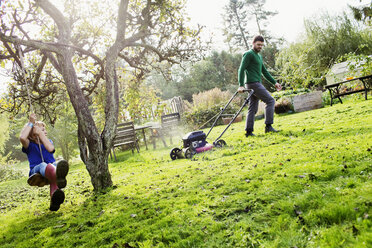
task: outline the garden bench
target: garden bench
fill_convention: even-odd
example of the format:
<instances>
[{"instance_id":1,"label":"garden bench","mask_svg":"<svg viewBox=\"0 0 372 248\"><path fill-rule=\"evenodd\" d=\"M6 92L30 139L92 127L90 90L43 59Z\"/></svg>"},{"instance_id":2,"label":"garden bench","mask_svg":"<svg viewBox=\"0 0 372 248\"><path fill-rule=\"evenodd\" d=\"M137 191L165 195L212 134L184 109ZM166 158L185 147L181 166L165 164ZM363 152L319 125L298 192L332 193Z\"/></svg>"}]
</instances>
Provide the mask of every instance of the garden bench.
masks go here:
<instances>
[{"instance_id":1,"label":"garden bench","mask_svg":"<svg viewBox=\"0 0 372 248\"><path fill-rule=\"evenodd\" d=\"M175 135L180 135L179 129L180 119L180 114L178 113L171 113L173 114L162 115L161 118L161 124L158 126L152 126L152 140L154 148L155 150L156 146L156 139L161 139L165 147L167 146L165 140L164 141L164 136L169 136L170 138L170 142L172 145L172 136Z\"/></svg>"},{"instance_id":2,"label":"garden bench","mask_svg":"<svg viewBox=\"0 0 372 248\"><path fill-rule=\"evenodd\" d=\"M130 145L132 150L132 153L134 153L134 148L136 148L138 153L139 153L139 148L135 130L133 122L129 122L125 123L121 123L117 125L117 129L113 144L112 150L114 155L115 160L116 162L115 147L126 145Z\"/></svg>"},{"instance_id":3,"label":"garden bench","mask_svg":"<svg viewBox=\"0 0 372 248\"><path fill-rule=\"evenodd\" d=\"M367 97L368 91L372 89L371 87L371 83L372 75L368 75L368 76L359 77L344 81L328 85L324 87L329 90L330 95L331 99L331 107L334 99L338 98L342 104L341 96L348 95L360 92L365 92L365 98L367 101ZM341 87L342 85L356 80L360 80L363 84L364 88L362 89L357 89L349 91L344 91L346 92L341 91Z\"/></svg>"},{"instance_id":4,"label":"garden bench","mask_svg":"<svg viewBox=\"0 0 372 248\"><path fill-rule=\"evenodd\" d=\"M163 134L168 135L170 138L170 144L174 144L172 142L172 136L176 135L180 136L179 123L180 125L180 114L178 113L171 113L173 114L169 114L161 116L161 122Z\"/></svg>"}]
</instances>

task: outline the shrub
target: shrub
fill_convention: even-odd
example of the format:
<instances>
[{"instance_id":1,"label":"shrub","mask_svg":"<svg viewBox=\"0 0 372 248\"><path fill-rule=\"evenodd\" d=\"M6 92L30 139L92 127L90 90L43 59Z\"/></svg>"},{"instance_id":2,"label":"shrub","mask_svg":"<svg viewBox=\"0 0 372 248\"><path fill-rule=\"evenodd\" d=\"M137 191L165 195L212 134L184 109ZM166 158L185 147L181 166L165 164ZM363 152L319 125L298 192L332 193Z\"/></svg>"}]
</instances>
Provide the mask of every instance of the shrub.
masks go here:
<instances>
[{"instance_id":1,"label":"shrub","mask_svg":"<svg viewBox=\"0 0 372 248\"><path fill-rule=\"evenodd\" d=\"M203 92L201 92L192 96L193 100L193 108L196 109L205 109L212 108L217 105L223 103L227 103L228 101L231 97L231 93L227 91L222 91L218 88L214 88L214 89Z\"/></svg>"},{"instance_id":2,"label":"shrub","mask_svg":"<svg viewBox=\"0 0 372 248\"><path fill-rule=\"evenodd\" d=\"M330 95L328 91L324 91L322 94L322 100L323 106L330 105L331 99Z\"/></svg>"},{"instance_id":3,"label":"shrub","mask_svg":"<svg viewBox=\"0 0 372 248\"><path fill-rule=\"evenodd\" d=\"M297 89L293 89L278 91L274 92L272 95L276 101L282 98L283 97L288 97L286 98L292 97L296 95L305 94L311 92L311 90L306 88L301 88Z\"/></svg>"},{"instance_id":4,"label":"shrub","mask_svg":"<svg viewBox=\"0 0 372 248\"><path fill-rule=\"evenodd\" d=\"M25 176L20 170L15 170L17 169L12 168L12 166L8 165L1 165L0 163L0 181L3 182L9 180L15 180L21 178Z\"/></svg>"},{"instance_id":5,"label":"shrub","mask_svg":"<svg viewBox=\"0 0 372 248\"><path fill-rule=\"evenodd\" d=\"M188 112L185 113L184 117L187 125L191 127L192 129L209 127L213 124L213 120L210 120L213 117L219 113L224 106L226 104L220 104L211 108L205 109L201 109L201 108ZM234 114L237 112L238 108L232 105L231 105L225 110L224 114ZM217 125L222 125L222 119L220 118L217 123ZM206 123L209 119L210 121L211 122L207 123Z\"/></svg>"},{"instance_id":6,"label":"shrub","mask_svg":"<svg viewBox=\"0 0 372 248\"><path fill-rule=\"evenodd\" d=\"M203 125L203 127L209 127L213 124L212 119L209 123L205 124L206 122L219 113L229 100L233 94L227 91L222 91L218 88L214 88L214 89L196 94L193 95L193 103L189 105L187 110L184 115L184 119L187 125L194 129L199 128ZM229 106L225 111L224 114L235 114L239 108L242 98L238 96ZM222 118L217 123L218 125L222 124Z\"/></svg>"}]
</instances>

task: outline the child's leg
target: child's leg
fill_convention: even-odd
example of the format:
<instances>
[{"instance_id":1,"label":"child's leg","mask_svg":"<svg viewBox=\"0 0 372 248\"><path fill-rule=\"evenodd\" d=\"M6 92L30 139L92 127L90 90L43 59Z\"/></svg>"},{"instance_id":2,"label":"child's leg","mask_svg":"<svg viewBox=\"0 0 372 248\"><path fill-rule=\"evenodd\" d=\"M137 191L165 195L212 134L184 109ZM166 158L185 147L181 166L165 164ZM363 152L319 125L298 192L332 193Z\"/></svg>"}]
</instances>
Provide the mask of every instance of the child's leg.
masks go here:
<instances>
[{"instance_id":1,"label":"child's leg","mask_svg":"<svg viewBox=\"0 0 372 248\"><path fill-rule=\"evenodd\" d=\"M32 171L31 169L29 175L31 176L33 174L38 173L42 175L44 178L45 176L45 171L47 164L44 162L43 162L39 164L34 167L33 167Z\"/></svg>"},{"instance_id":2,"label":"child's leg","mask_svg":"<svg viewBox=\"0 0 372 248\"><path fill-rule=\"evenodd\" d=\"M48 164L45 169L45 177L49 180L50 184L50 194L51 198L50 209L52 211L57 211L63 202L65 198L64 192L58 188L57 184L56 167L52 164Z\"/></svg>"},{"instance_id":3,"label":"child's leg","mask_svg":"<svg viewBox=\"0 0 372 248\"><path fill-rule=\"evenodd\" d=\"M56 183L56 169L54 165L52 164L47 164L46 168L45 169L45 174L44 172L45 177L49 180L50 184L50 195L52 196L56 189L58 189L58 187Z\"/></svg>"},{"instance_id":4,"label":"child's leg","mask_svg":"<svg viewBox=\"0 0 372 248\"><path fill-rule=\"evenodd\" d=\"M29 178L27 181L30 186L37 186L42 187L49 184L48 178L47 180L45 177L45 169L47 165L46 163L42 163L38 165L37 165L30 170L29 174Z\"/></svg>"}]
</instances>

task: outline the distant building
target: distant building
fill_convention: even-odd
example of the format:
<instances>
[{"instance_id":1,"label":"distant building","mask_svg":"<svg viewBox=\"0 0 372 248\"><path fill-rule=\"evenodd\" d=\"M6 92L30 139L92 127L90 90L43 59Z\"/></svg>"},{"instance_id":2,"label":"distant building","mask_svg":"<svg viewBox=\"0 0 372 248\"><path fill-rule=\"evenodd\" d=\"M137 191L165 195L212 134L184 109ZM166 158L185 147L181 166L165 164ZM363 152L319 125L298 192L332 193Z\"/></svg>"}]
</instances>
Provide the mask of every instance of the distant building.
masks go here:
<instances>
[{"instance_id":1,"label":"distant building","mask_svg":"<svg viewBox=\"0 0 372 248\"><path fill-rule=\"evenodd\" d=\"M363 63L356 64L358 63L351 61L347 61L339 63L333 65L330 70L327 74L326 77L327 85L328 85L343 81L356 77L361 76L361 66ZM350 66L355 66L355 69L352 71L350 70ZM372 58L372 54L368 57Z\"/></svg>"}]
</instances>

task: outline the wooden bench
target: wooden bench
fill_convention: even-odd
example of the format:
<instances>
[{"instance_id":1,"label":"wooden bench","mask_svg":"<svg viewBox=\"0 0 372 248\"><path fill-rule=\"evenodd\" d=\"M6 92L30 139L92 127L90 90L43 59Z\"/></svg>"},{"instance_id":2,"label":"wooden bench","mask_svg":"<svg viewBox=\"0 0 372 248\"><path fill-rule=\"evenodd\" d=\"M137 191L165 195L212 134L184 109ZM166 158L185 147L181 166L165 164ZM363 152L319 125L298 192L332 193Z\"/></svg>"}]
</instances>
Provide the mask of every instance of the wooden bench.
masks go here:
<instances>
[{"instance_id":1,"label":"wooden bench","mask_svg":"<svg viewBox=\"0 0 372 248\"><path fill-rule=\"evenodd\" d=\"M161 124L158 126L153 126L151 127L152 131L152 135L151 137L154 149L156 149L156 139L161 139L164 145L164 147L167 147L164 137L169 135L170 139L170 143L173 144L172 141L172 136L176 135L180 135L179 129L180 119L180 114L178 113L174 113L172 114L162 115L161 118Z\"/></svg>"},{"instance_id":2,"label":"wooden bench","mask_svg":"<svg viewBox=\"0 0 372 248\"><path fill-rule=\"evenodd\" d=\"M172 136L176 135L181 136L179 128L180 122L180 114L178 113L171 113L173 114L169 114L161 116L161 123L164 136L165 135L169 136L170 138L170 144L174 144L172 142Z\"/></svg>"},{"instance_id":3,"label":"wooden bench","mask_svg":"<svg viewBox=\"0 0 372 248\"><path fill-rule=\"evenodd\" d=\"M367 75L369 76L366 76L355 78L348 80L340 82L334 84L326 85L325 88L329 90L330 95L331 99L331 107L333 104L333 100L337 98L342 104L342 101L340 97L343 96L352 94L360 92L365 92L365 99L367 100L368 91L372 89L371 87L372 75ZM362 89L358 89L349 91L341 92L341 87L342 85L356 80L360 80L363 84L364 88Z\"/></svg>"},{"instance_id":4,"label":"wooden bench","mask_svg":"<svg viewBox=\"0 0 372 248\"><path fill-rule=\"evenodd\" d=\"M117 129L112 149L114 156L116 162L115 146L116 147L117 147L125 145L130 145L132 150L132 153L134 153L134 148L136 148L138 153L139 153L139 148L133 122L128 122L126 123L121 123L117 125Z\"/></svg>"}]
</instances>

